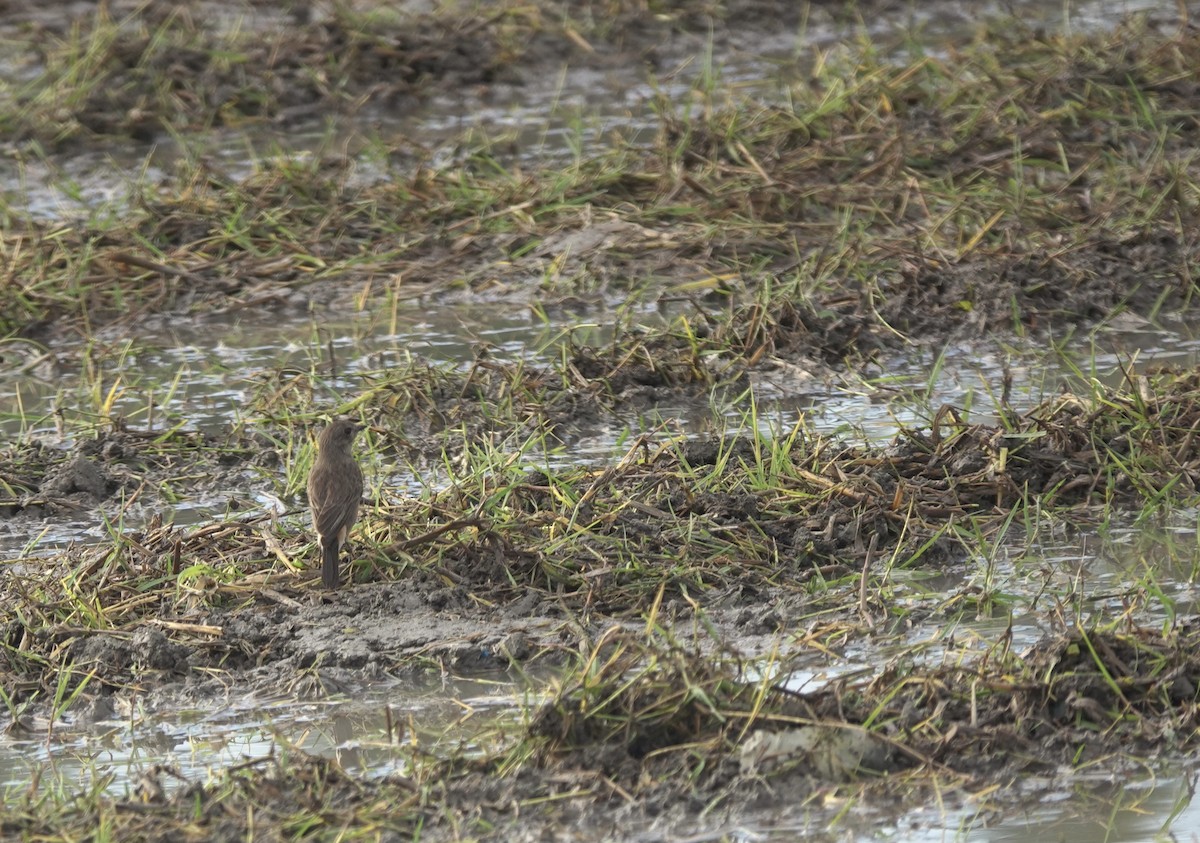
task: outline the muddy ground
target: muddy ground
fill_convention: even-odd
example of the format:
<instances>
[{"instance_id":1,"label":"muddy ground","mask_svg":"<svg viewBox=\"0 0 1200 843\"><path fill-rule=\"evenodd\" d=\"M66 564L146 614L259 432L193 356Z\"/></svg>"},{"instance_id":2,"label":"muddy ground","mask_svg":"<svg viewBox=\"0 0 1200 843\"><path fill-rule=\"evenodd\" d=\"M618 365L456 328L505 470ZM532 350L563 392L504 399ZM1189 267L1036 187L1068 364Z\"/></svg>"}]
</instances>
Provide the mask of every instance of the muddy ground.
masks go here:
<instances>
[{"instance_id":1,"label":"muddy ground","mask_svg":"<svg viewBox=\"0 0 1200 843\"><path fill-rule=\"evenodd\" d=\"M667 425L629 437L625 454L604 467L534 470L522 451L669 401L703 406L782 370L822 385L876 371L890 351L1007 336L1054 342L1121 313L1191 315L1195 266L1197 35L1174 17L1066 40L1029 30L1006 42L999 27L937 59L830 52L805 81L803 103L664 109L654 145L597 153L563 179L506 148L471 149L440 169L417 138L391 139L388 179L364 178L353 157L326 154L237 177L198 157L109 226L8 214L4 361L10 375L52 381L66 371L116 372L119 340L178 319L215 328L237 312L345 316L358 303L532 302L550 313L609 314L615 299L656 303L676 318L645 326L620 309L605 342L567 336L554 363L530 364L481 347L472 365L382 364L316 347L311 367L252 373L247 405L226 430L198 432L164 406L140 416L116 415L99 387L94 412L70 406L0 451L0 507L8 534L32 537L47 519L109 519L107 540L15 554L2 577L0 676L8 735L37 734L53 711L102 722L131 705L168 710L258 692L317 699L418 672L553 667L561 679L503 753L411 758L409 775L353 777L330 760L289 752L165 792L172 771L151 769L135 793L45 804L37 792L6 795L4 836L60 840L103 828L119 839L297 838L454 839L671 839L768 817L808 816L823 798L873 804L973 795L1020 776L1111 759L1114 768L1194 742L1200 653L1194 618L1156 626L1138 615L1153 599L1133 587L1121 622L1081 625L1066 595L1045 601L1054 634L1019 652L1004 638L950 667L909 654L810 692L765 679L857 647L890 645L915 624L1010 612L1002 596L974 590L912 598L893 571L962 571L1023 526L1068 537L1120 517L1152 516L1194 501L1200 479L1200 375L1187 369L1129 375L1121 388L1070 392L1031 408L1011 408L998 382L1000 420L980 425L949 406L884 449L800 427L774 436L693 436ZM262 36L227 51L221 4L6 11L22 69L58 83L11 88L5 142L14 160L64 162L95 149L246 124L283 131L325 112L352 121L499 86L531 85L563 64L601 69L637 62L654 74L711 45L716 56L800 25L795 3L674 4L663 10L618 3L500 5L492 15L258 4L251 11ZM339 591L320 590L301 496L312 431L334 412L369 424L362 448L376 464L444 475L420 497L371 488ZM172 526L172 500L234 489L228 517L201 526ZM888 5L815 4L804 12L830 25L901 12ZM65 91L66 67L83 65L104 84ZM281 518L261 515L254 495L272 493L292 506ZM821 736L804 751L767 744L808 730Z\"/></svg>"}]
</instances>

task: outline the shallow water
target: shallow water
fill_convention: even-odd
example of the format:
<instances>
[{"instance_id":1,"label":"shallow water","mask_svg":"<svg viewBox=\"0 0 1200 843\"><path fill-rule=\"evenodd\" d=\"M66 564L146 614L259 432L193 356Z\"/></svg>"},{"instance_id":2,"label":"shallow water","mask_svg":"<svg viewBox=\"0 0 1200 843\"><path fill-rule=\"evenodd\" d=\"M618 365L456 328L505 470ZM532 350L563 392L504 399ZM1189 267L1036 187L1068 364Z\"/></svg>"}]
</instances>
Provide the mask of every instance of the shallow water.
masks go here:
<instances>
[{"instance_id":1,"label":"shallow water","mask_svg":"<svg viewBox=\"0 0 1200 843\"><path fill-rule=\"evenodd\" d=\"M12 438L32 438L67 451L73 440L58 433L57 410L83 421L97 416L99 401L114 390L113 413L138 429L166 430L177 425L218 435L243 422L256 392L280 370L309 371L324 366L330 347L347 375L364 374L414 358L438 366L468 367L480 345L490 346L490 359L551 366L558 355L556 343L569 330L581 341L603 342L603 315L588 324L568 319L546 322L523 308L456 304L432 308L398 307L385 321L375 312L317 323L311 316L269 319L246 312L147 332L135 339L91 347L76 373L52 362L0 372L0 430ZM580 463L604 464L624 453L630 436L646 433L656 436L730 434L752 423L768 436L784 436L802 420L815 430L886 445L904 428L928 429L939 407L952 404L974 422L994 423L1005 369L1012 373L1011 406L1023 411L1067 388L1087 393L1086 380L1118 386L1132 373L1167 364L1190 366L1200 360L1200 343L1189 325L1138 326L1132 330L1106 329L1053 350L1035 344L965 346L892 355L858 383L832 384L791 378L787 371L767 369L756 376L756 413L749 415L746 403L730 403L737 395L714 396L709 406L687 402L632 408L624 415L564 432L556 450L526 456L532 468L553 469ZM18 550L34 539L41 547L60 547L73 540L102 539L109 529L91 513L0 529L0 551ZM123 524L134 528L157 512L181 526L227 515L231 500L244 498L244 489L199 492L164 513L159 506L125 512ZM416 476L408 466L370 463L368 483L416 494L441 482L435 472ZM253 480L257 504L273 514L289 507ZM324 396L332 405L350 396L356 382L352 376L342 382L346 391ZM8 355L38 361L41 348L10 347ZM662 318L647 310L647 323Z\"/></svg>"},{"instance_id":2,"label":"shallow water","mask_svg":"<svg viewBox=\"0 0 1200 843\"><path fill-rule=\"evenodd\" d=\"M167 790L207 780L211 772L296 749L337 759L347 770L369 776L404 773L415 746L429 753L492 753L502 747L482 739L498 723L517 736L549 686L548 676L516 677L502 670L374 684L315 702L284 693L215 700L209 706L191 701L172 708L101 711L85 723L69 712L48 737L46 721L25 721L26 727L0 737L0 789L20 791L34 777L46 786L93 788L101 776L109 793L124 799L156 763L173 771L158 778ZM1060 631L1037 601L1039 593L1070 594L1083 624L1092 613L1111 619L1135 600L1145 603L1136 613L1144 622L1170 624L1173 617L1193 611L1196 595L1191 574L1200 564L1197 512L1179 512L1160 526L1128 526L1067 541L1054 537L1005 544L978 566L939 572L874 569L870 598L884 575L898 608L929 609L931 594L941 596L945 610L879 631L883 646L855 644L833 658L815 651L808 667L793 674L788 687L808 692L849 673L867 679L895 659L927 665L955 664L995 647L1007 633L1017 654L1045 635ZM751 815L738 825L747 840L793 840L798 831L838 833L854 840L975 841L1034 839L1140 841L1165 832L1185 833L1200 816L1191 804L1192 763L1159 755L1144 767L1114 775L1101 764L1015 782L1012 791L984 796L979 803L958 804L956 795L944 804L909 810L897 818L889 807L865 805L847 812L830 828L828 815L814 806L811 821L798 826L794 809L785 816ZM756 642L753 649L789 651L785 640ZM1162 586L1153 593L1137 589L1138 581ZM583 831L574 840L593 840Z\"/></svg>"},{"instance_id":3,"label":"shallow water","mask_svg":"<svg viewBox=\"0 0 1200 843\"><path fill-rule=\"evenodd\" d=\"M69 714L47 739L43 721L28 722L29 734L0 736L0 793L20 793L32 778L43 788L94 789L101 781L106 792L119 799L134 797L144 778L158 764L167 770L155 779L168 792L209 778L224 768L285 756L291 749L335 759L346 771L371 777L407 773L412 752L479 755L499 751L505 734L516 735L540 701L547 677L536 677L532 685L501 670L381 684L319 701L251 696L199 707L154 711L124 711L90 724L75 723ZM756 812L737 824L733 838L751 841L795 840L797 834L834 834L839 839L866 841L961 841L965 843L1026 840L1105 841L1124 843L1163 839L1196 840L1192 830L1200 828L1200 808L1194 804L1194 764L1157 758L1130 774L1127 763L1117 775L1103 763L1046 777L1027 777L1011 784L999 802L985 791L977 803L950 793L942 803L895 813L896 806L860 804L832 819L816 805L808 818L794 806L780 806L784 814ZM946 650L935 640L922 650L928 661L954 661L967 649L988 648L1004 630L1005 622L995 618L964 623L953 631L956 645ZM808 690L854 670L875 671L890 658L886 651L847 653L845 658L808 672L798 684ZM893 651L912 654L915 642L926 632L943 639L947 632L931 627L913 630ZM660 832L630 830L634 839L661 840ZM565 839L587 841L598 839L582 829ZM1022 624L1016 624L1014 645L1019 649Z\"/></svg>"},{"instance_id":4,"label":"shallow water","mask_svg":"<svg viewBox=\"0 0 1200 843\"><path fill-rule=\"evenodd\" d=\"M935 56L947 41L970 39L982 20L1018 16L1029 28L1092 30L1112 28L1127 15L1151 11L1172 22L1178 17L1174 6L1157 0L1090 0L1068 3L1023 0L965 5L951 3L905 4L870 18L833 16L817 4L809 11L801 29L743 43L735 34L720 46L686 42L663 51L667 59L651 70L636 56L601 70L564 63L559 73L529 76L517 84L493 84L408 104L401 114L366 110L353 117L302 126L241 125L236 131L190 132L185 150L172 138L162 138L152 146L125 144L103 151L85 152L65 163L52 163L35 155L0 158L0 199L38 219L81 218L110 202L124 202L134 178L133 193L169 178L178 161L203 156L234 179L251 174L257 159L277 155L336 153L358 157L390 138L406 149L409 137L438 152L433 163L440 166L461 157L463 133L474 134L482 144L509 147L520 161L567 162L582 150L611 145L616 136L630 143L649 142L659 127L655 104L661 99L679 106L696 100L697 90L735 90L771 101L785 101L789 84L806 84L805 73L817 52L868 37L879 49L900 52L915 47ZM231 2L227 17L241 29L287 27L287 17ZM35 71L0 57L0 74L19 83ZM362 177L371 180L371 166L362 162Z\"/></svg>"},{"instance_id":5,"label":"shallow water","mask_svg":"<svg viewBox=\"0 0 1200 843\"><path fill-rule=\"evenodd\" d=\"M333 758L348 772L370 776L408 773L412 752L473 755L500 750L500 746L478 742L509 721L515 731L524 712L535 709L537 692L524 682L504 671L478 672L469 676L449 676L381 684L314 702L281 695L276 700L254 695L172 710L111 712L111 716L84 725L68 714L47 739L45 721L26 721L28 729L0 739L0 790L22 786L33 778L91 788L103 776L111 776L104 790L116 797L126 797L153 765L166 765L174 772L160 780L167 791L201 781L227 767L293 750Z\"/></svg>"},{"instance_id":6,"label":"shallow water","mask_svg":"<svg viewBox=\"0 0 1200 843\"><path fill-rule=\"evenodd\" d=\"M941 811L926 809L910 812L889 828L881 829L877 839L903 840L915 843L1027 843L1031 841L1060 841L1064 843L1146 843L1159 840L1194 841L1200 838L1200 806L1193 799L1197 771L1189 768L1180 773L1165 773L1148 768L1143 776L1125 777L1100 772L1071 774L1060 779L1027 778L1013 784L1013 791L1023 797L1020 808L1005 807L1003 816L996 816L986 797L972 805Z\"/></svg>"},{"instance_id":7,"label":"shallow water","mask_svg":"<svg viewBox=\"0 0 1200 843\"><path fill-rule=\"evenodd\" d=\"M128 793L146 767L167 763L188 781L288 746L337 757L348 770L374 775L403 771L410 741L431 752L471 747L479 726L501 720L519 724L535 694L502 674L375 687L355 697L316 702L252 699L172 712L117 712L93 725L58 723L49 742L44 723L32 723L29 737L0 736L0 786L23 788L40 769L43 777L86 785L93 775L112 773L111 793ZM544 362L546 341L577 323L570 317L544 325L523 306L441 306L397 308L395 322L368 313L318 325L309 315L263 320L247 312L165 330L149 326L129 345L114 337L115 355L96 349L102 393L119 380L125 392L114 405L138 425L151 423L144 409L154 403L160 425L179 418L195 429L219 431L240 420L258 377L290 365L308 371L332 344L348 372L374 369L410 354L437 363L469 364L479 343L492 344L495 356ZM902 426L925 427L943 403L970 409L973 421L989 421L1006 366L1013 374L1012 406L1026 409L1084 375L1112 385L1124 379L1123 370L1167 362L1194 366L1200 354L1194 326L1135 324L1074 339L1061 351L1031 344L912 351L883 360L870 383L830 386L795 381L786 373L763 373L757 423L767 433L787 432L802 416L820 431L853 430L880 444L891 440ZM634 143L656 132L655 96L686 103L706 69L701 58L648 83L640 66L597 71L566 68L557 78L434 102L400 122L385 115L344 131L318 126L284 136L267 128L252 137L216 134L207 140L215 160L233 174L250 171L254 152L274 147L286 154L368 148L367 132L418 137L453 157L453 141L466 127L482 136L507 137L520 160L564 160L617 134ZM996 595L984 611L964 614L950 643L944 622L915 624L891 649L937 663L991 644L1012 625L1014 649L1030 645L1053 628L1030 602L1046 580L1070 584L1084 611L1115 613L1139 580L1151 573L1170 604L1149 606L1138 616L1166 624L1173 615L1196 612L1197 514L1178 512L1168 528L1129 527L1100 542L1050 543L995 554L990 565L934 578L896 571L898 599L926 606L929 592ZM858 826L852 815L839 830L861 840L1163 840L1168 828L1197 840L1200 816L1191 800L1193 770L1171 765L1122 782L1098 772L1016 783L1028 803L995 816L987 804L914 810L891 824ZM180 152L165 144L121 157L106 153L80 157L59 171L39 161L0 165L0 192L35 218L72 218L125 198L131 173L145 172L151 182L168 174ZM56 366L52 358L27 371L6 367L0 374L0 429L8 436L37 436L66 447L54 429L55 408L84 413L94 406L94 379ZM744 423L744 407L663 406L621 420L625 426L580 431L564 452L545 455L546 464L611 461L628 431L653 430L662 418L692 436ZM720 57L721 84L776 97L797 73L794 56L849 36L818 21L801 46L792 34ZM104 537L105 527L91 519L59 519L0 537L0 551L12 556L32 540L48 546ZM1077 26L1108 26L1126 10L1164 8L1156 2L1031 4L1050 25L1068 5ZM869 669L890 653L872 649L795 675L796 686L809 689L848 670ZM917 22L933 44L945 33L968 31L974 22L948 4ZM229 495L214 493L176 506L176 523L197 523L225 514ZM775 828L766 818L745 825L740 840L795 839L795 829ZM394 466L377 466L373 482L419 491L424 482ZM880 18L869 29L884 39L898 22ZM373 177L368 161L359 177ZM257 503L276 507L266 494Z\"/></svg>"}]
</instances>

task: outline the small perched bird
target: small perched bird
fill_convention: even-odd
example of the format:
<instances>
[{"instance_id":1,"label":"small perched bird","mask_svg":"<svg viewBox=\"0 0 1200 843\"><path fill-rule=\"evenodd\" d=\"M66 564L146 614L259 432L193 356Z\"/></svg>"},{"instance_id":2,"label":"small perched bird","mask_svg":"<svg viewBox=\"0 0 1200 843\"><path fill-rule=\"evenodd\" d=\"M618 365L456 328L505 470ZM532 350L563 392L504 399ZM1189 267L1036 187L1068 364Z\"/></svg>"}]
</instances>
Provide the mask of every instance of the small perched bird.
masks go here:
<instances>
[{"instance_id":1,"label":"small perched bird","mask_svg":"<svg viewBox=\"0 0 1200 843\"><path fill-rule=\"evenodd\" d=\"M352 453L353 440L362 427L348 420L338 419L324 429L318 439L318 453L308 478L307 491L314 526L322 553L322 582L327 589L336 589L339 584L339 553L356 521L363 490L363 474Z\"/></svg>"}]
</instances>

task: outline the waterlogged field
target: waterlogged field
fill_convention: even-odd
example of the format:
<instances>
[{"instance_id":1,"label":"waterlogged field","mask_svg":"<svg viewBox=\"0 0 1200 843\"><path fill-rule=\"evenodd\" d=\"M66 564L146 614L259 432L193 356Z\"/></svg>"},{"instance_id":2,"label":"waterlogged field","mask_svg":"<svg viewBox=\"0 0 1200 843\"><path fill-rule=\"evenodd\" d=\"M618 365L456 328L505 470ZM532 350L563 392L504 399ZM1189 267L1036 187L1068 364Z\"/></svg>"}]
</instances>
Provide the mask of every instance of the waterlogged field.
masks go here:
<instances>
[{"instance_id":1,"label":"waterlogged field","mask_svg":"<svg viewBox=\"0 0 1200 843\"><path fill-rule=\"evenodd\" d=\"M1185 8L1021 6L1016 17L882 4L614 3L587 4L52 4L0 18L1 275L0 292L0 837L19 839L707 840L1192 839L1200 643L1196 609L1200 396L1195 311L1199 38ZM358 419L366 491L336 592L322 589L304 493L317 431L337 415Z\"/></svg>"}]
</instances>

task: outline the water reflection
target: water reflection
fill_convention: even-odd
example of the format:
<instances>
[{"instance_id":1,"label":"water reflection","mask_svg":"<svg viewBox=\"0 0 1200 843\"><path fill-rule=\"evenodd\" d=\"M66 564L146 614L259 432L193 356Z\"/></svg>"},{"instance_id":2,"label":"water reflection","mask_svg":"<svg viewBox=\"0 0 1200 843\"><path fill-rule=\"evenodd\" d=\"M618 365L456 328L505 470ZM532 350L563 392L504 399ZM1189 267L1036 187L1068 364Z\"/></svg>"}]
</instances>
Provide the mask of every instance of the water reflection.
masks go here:
<instances>
[{"instance_id":1,"label":"water reflection","mask_svg":"<svg viewBox=\"0 0 1200 843\"><path fill-rule=\"evenodd\" d=\"M48 724L43 721L28 722L25 734L0 738L0 789L19 788L40 777L88 788L108 776L106 791L115 796L127 794L144 771L154 765L168 765L178 776L161 779L167 790L207 779L211 773L288 748L335 759L350 773L372 776L406 772L414 751L433 755L474 754L498 751L506 736L519 728L523 715L537 706L538 694L524 679L500 670L466 676L429 677L364 688L350 696L338 696L318 701L264 699L256 695L223 701L210 708L142 711L85 725L69 714L47 738Z\"/></svg>"},{"instance_id":2,"label":"water reflection","mask_svg":"<svg viewBox=\"0 0 1200 843\"><path fill-rule=\"evenodd\" d=\"M1159 840L1200 841L1200 808L1194 801L1197 771L1180 762L1165 770L1152 768L1128 759L1110 759L1104 764L1118 768L1106 773L1074 771L1055 778L1028 776L1013 784L1011 801L1007 797L1005 806L981 804L939 817L926 810L910 812L898 826L904 830L903 839L916 843L1027 843L1031 841L1061 841L1065 843L1142 843ZM1003 815L992 812L1002 807Z\"/></svg>"}]
</instances>

